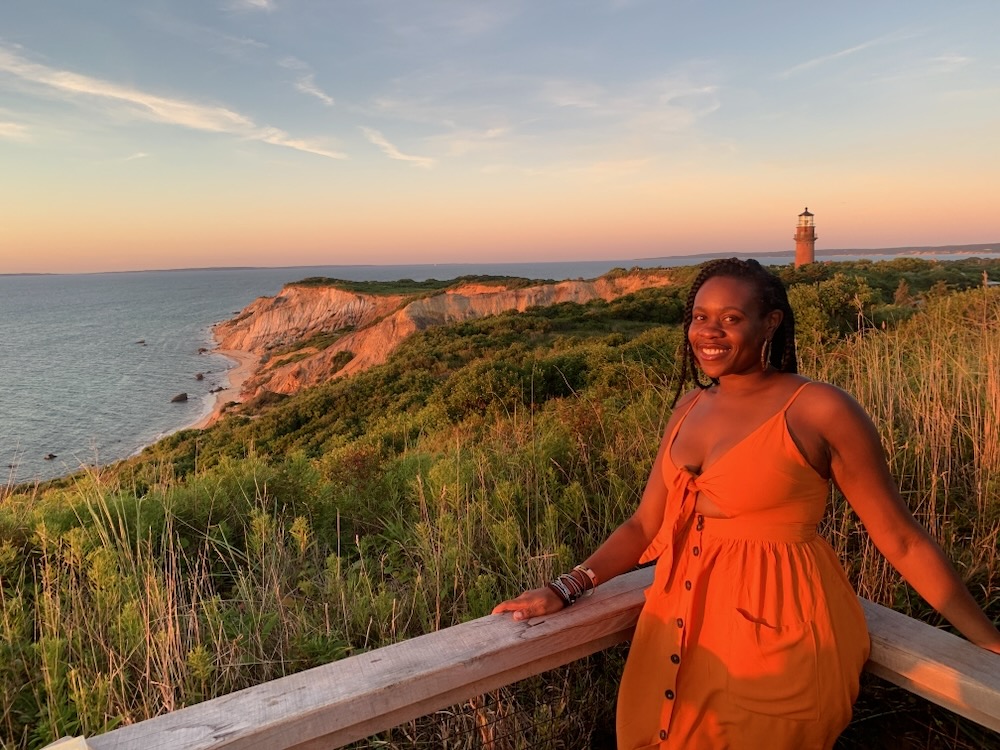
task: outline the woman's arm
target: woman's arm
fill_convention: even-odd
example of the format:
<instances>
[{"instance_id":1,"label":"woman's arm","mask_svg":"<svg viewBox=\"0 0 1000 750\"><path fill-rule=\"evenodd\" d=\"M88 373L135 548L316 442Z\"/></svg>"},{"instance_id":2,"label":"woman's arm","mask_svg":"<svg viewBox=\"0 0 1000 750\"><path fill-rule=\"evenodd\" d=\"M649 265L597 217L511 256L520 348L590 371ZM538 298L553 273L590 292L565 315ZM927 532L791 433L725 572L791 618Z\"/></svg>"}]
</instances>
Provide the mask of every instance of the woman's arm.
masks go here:
<instances>
[{"instance_id":1,"label":"woman's arm","mask_svg":"<svg viewBox=\"0 0 1000 750\"><path fill-rule=\"evenodd\" d=\"M890 475L879 436L870 418L853 398L832 386L818 384L808 401L810 422L824 437L828 452L831 475L859 517L877 548L925 600L972 642L984 648L1000 653L1000 634L973 598L942 550L911 514Z\"/></svg>"},{"instance_id":2,"label":"woman's arm","mask_svg":"<svg viewBox=\"0 0 1000 750\"><path fill-rule=\"evenodd\" d=\"M583 562L583 566L591 569L599 582L604 582L633 568L658 531L663 520L667 491L662 472L662 463L668 447L668 439L678 415L683 413L693 394L687 394L678 403L667 425L642 496L636 512L613 532L597 550ZM544 586L537 589L528 590L517 597L503 602L496 606L492 613L513 612L514 620L521 620L553 612L563 608L564 604L554 592Z\"/></svg>"}]
</instances>

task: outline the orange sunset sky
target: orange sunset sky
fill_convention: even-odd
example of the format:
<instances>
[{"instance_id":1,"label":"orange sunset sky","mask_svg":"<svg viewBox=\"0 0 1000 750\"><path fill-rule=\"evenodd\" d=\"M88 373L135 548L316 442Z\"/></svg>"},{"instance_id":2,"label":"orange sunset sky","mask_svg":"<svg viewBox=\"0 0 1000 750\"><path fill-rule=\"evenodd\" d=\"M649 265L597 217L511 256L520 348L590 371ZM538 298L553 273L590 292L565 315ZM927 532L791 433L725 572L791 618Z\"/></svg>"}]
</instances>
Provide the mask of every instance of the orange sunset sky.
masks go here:
<instances>
[{"instance_id":1,"label":"orange sunset sky","mask_svg":"<svg viewBox=\"0 0 1000 750\"><path fill-rule=\"evenodd\" d=\"M271 0L223 0L185 4L108 2L96 9L65 0L46 4L5 4L0 10L0 273L93 271L209 266L433 263L629 259L720 251L757 252L791 249L796 216L807 205L816 215L820 249L998 242L1000 131L1000 6L993 2L700 3L675 1L318 3Z\"/></svg>"}]
</instances>

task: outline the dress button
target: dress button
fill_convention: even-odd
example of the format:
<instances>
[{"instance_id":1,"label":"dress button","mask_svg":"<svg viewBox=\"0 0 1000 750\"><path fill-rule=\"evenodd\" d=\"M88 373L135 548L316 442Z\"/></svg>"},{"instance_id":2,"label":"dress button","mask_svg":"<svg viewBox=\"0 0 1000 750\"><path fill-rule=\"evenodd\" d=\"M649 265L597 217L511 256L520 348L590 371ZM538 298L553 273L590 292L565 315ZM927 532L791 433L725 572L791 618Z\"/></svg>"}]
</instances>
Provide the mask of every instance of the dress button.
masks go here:
<instances>
[{"instance_id":1,"label":"dress button","mask_svg":"<svg viewBox=\"0 0 1000 750\"><path fill-rule=\"evenodd\" d=\"M659 735L660 740L665 740L667 736L667 732L664 730L660 730Z\"/></svg>"},{"instance_id":2,"label":"dress button","mask_svg":"<svg viewBox=\"0 0 1000 750\"><path fill-rule=\"evenodd\" d=\"M675 665L680 663L680 658L678 654L672 654L670 658L670 661Z\"/></svg>"},{"instance_id":3,"label":"dress button","mask_svg":"<svg viewBox=\"0 0 1000 750\"><path fill-rule=\"evenodd\" d=\"M686 590L690 591L692 588L692 583L690 580L686 580L684 584Z\"/></svg>"},{"instance_id":4,"label":"dress button","mask_svg":"<svg viewBox=\"0 0 1000 750\"><path fill-rule=\"evenodd\" d=\"M676 623L678 628L683 628L683 626L684 622L682 618L677 618Z\"/></svg>"},{"instance_id":5,"label":"dress button","mask_svg":"<svg viewBox=\"0 0 1000 750\"><path fill-rule=\"evenodd\" d=\"M673 700L675 696L674 691L669 689L665 691L665 697L669 700Z\"/></svg>"},{"instance_id":6,"label":"dress button","mask_svg":"<svg viewBox=\"0 0 1000 750\"><path fill-rule=\"evenodd\" d=\"M697 557L700 553L700 548L696 546L692 548L692 554Z\"/></svg>"}]
</instances>

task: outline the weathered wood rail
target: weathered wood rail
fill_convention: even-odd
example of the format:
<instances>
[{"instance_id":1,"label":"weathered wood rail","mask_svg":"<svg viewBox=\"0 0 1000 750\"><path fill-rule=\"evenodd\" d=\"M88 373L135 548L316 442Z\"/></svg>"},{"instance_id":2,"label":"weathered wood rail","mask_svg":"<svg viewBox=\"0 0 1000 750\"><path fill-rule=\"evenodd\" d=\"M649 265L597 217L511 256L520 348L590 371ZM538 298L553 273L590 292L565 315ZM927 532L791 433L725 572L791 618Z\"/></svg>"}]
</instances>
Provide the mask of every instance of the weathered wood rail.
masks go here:
<instances>
[{"instance_id":1,"label":"weathered wood rail","mask_svg":"<svg viewBox=\"0 0 1000 750\"><path fill-rule=\"evenodd\" d=\"M643 589L652 581L651 568L630 573L601 586L589 601L553 616L515 624L509 617L486 617L256 686L88 739L90 750L252 750L316 750L340 747L418 717L578 659L628 639L643 603ZM996 731L1000 731L1000 656L990 654L955 636L862 599L871 634L873 651L867 668L875 674Z\"/></svg>"}]
</instances>

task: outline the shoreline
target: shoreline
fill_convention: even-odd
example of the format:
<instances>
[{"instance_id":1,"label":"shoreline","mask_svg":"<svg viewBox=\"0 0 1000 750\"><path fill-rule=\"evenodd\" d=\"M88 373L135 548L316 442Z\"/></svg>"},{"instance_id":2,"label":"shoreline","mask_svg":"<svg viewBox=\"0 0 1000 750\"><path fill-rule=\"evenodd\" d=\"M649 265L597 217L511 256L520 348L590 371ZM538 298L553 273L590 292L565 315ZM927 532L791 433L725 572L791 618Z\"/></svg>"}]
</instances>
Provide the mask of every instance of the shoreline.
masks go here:
<instances>
[{"instance_id":1,"label":"shoreline","mask_svg":"<svg viewBox=\"0 0 1000 750\"><path fill-rule=\"evenodd\" d=\"M231 401L242 402L241 395L242 386L255 372L260 360L258 355L242 350L211 349L205 353L221 356L236 364L222 372L225 381L221 390L214 393L210 412L193 423L180 426L157 436L153 439L136 447L131 453L108 461L91 464L82 464L75 468L66 468L61 473L43 478L36 477L14 480L9 476L6 481L0 479L0 490L31 486L64 479L85 470L96 470L134 458L151 446L179 431L190 429L204 430L216 424L223 415L223 407ZM9 465L8 471L13 471L14 467Z\"/></svg>"},{"instance_id":2,"label":"shoreline","mask_svg":"<svg viewBox=\"0 0 1000 750\"><path fill-rule=\"evenodd\" d=\"M241 350L231 350L215 349L207 353L222 356L237 363L225 371L226 383L221 390L213 394L214 400L210 413L185 429L197 429L202 430L212 426L218 422L222 415L225 404L233 401L240 402L242 386L254 372L259 362L259 357L255 354Z\"/></svg>"}]
</instances>

